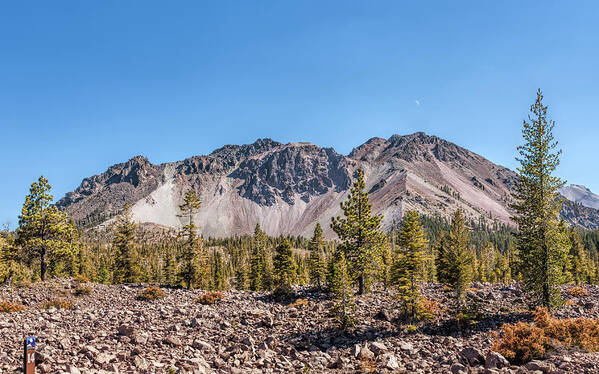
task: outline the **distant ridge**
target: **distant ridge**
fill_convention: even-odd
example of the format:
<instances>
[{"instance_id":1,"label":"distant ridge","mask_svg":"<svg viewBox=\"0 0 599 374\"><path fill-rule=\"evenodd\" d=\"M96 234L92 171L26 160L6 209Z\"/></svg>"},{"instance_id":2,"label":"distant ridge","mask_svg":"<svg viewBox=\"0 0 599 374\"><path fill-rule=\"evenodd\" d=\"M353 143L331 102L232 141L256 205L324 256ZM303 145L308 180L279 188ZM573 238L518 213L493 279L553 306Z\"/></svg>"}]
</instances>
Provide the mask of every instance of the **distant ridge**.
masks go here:
<instances>
[{"instance_id":1,"label":"distant ridge","mask_svg":"<svg viewBox=\"0 0 599 374\"><path fill-rule=\"evenodd\" d=\"M170 227L181 227L177 209L186 190L192 187L201 196L202 206L196 218L203 234L218 237L251 232L257 222L271 235L286 234L309 235L316 222L320 222L330 237L330 217L340 214L339 203L345 199L357 168L363 168L374 211L384 215L383 227L388 228L400 221L405 211L415 209L424 214L448 216L458 208L463 209L466 216L472 219L511 224L508 206L516 177L514 172L464 148L440 138L420 132L408 135L393 135L389 139L373 138L353 149L348 156L341 155L332 148L323 148L310 143L298 142L283 144L270 139L260 139L247 145L226 145L205 156L196 156L180 161L155 165L142 155L112 166L104 173L84 179L80 186L56 203L85 228L103 224L119 213L125 204L131 204L134 220ZM586 228L599 228L599 210L567 203L563 213L569 223Z\"/></svg>"}]
</instances>

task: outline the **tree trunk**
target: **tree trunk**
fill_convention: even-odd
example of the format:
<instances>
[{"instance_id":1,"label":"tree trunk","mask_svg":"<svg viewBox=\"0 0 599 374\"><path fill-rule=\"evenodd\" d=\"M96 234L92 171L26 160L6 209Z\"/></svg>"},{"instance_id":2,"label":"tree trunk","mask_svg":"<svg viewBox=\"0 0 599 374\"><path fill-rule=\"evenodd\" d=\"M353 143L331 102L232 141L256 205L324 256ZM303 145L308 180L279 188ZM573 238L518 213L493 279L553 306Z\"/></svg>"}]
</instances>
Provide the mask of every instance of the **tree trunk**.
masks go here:
<instances>
[{"instance_id":1,"label":"tree trunk","mask_svg":"<svg viewBox=\"0 0 599 374\"><path fill-rule=\"evenodd\" d=\"M358 282L359 286L358 295L363 295L365 291L364 276L365 275L361 274L360 275L358 278Z\"/></svg>"},{"instance_id":2,"label":"tree trunk","mask_svg":"<svg viewBox=\"0 0 599 374\"><path fill-rule=\"evenodd\" d=\"M41 280L44 281L46 280L47 265L46 262L46 252L45 248L43 248L41 253L40 260L41 269L40 274Z\"/></svg>"}]
</instances>

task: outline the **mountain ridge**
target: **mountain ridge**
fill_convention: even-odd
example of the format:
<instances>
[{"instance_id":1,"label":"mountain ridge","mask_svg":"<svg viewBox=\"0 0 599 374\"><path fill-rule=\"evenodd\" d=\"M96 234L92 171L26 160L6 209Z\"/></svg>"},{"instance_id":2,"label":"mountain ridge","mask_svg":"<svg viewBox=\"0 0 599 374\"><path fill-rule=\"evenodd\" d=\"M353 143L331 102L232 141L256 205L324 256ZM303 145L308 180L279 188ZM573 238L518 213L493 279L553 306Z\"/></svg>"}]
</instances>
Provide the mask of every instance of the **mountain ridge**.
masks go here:
<instances>
[{"instance_id":1,"label":"mountain ridge","mask_svg":"<svg viewBox=\"0 0 599 374\"><path fill-rule=\"evenodd\" d=\"M419 132L408 135L393 135L387 139L375 137L356 147L346 156L338 153L332 148L301 142L283 144L268 138L257 140L251 144L223 146L206 155L193 156L183 160L155 165L144 156L137 156L125 162L110 166L106 172L84 179L80 186L57 202L57 206L66 211L82 226L92 227L105 223L120 212L125 204L131 204L134 220L179 228L178 206L185 191L191 187L198 192L203 204L196 218L204 236L226 236L250 232L257 222L271 235L286 234L309 235L315 223L320 221L327 235L332 235L329 227L330 217L340 214L339 203L344 200L358 168L363 168L375 213L384 215L383 227L388 228L398 223L406 210L415 209L424 214L448 216L457 208L463 209L467 217L505 224L511 224L509 208L510 192L516 180L516 174L507 168L493 163L482 156L441 138ZM587 228L599 228L599 210L569 206L564 213L569 222Z\"/></svg>"}]
</instances>

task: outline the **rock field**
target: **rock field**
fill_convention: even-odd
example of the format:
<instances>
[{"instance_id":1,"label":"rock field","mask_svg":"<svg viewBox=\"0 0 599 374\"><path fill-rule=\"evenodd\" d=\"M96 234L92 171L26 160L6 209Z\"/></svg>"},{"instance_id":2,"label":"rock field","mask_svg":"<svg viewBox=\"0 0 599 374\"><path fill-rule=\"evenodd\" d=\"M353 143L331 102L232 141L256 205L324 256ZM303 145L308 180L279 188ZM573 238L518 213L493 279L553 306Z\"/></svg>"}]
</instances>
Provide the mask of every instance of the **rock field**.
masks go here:
<instances>
[{"instance_id":1,"label":"rock field","mask_svg":"<svg viewBox=\"0 0 599 374\"><path fill-rule=\"evenodd\" d=\"M225 298L212 305L201 305L194 301L203 291L164 288L167 297L153 301L140 301L135 298L143 285L113 286L90 284L95 292L86 296L72 296L76 283L66 278L19 288L0 287L0 299L23 303L27 309L21 312L0 313L0 373L19 372L22 360L22 338L27 335L38 336L37 370L41 373L354 373L364 372L385 373L599 373L599 354L569 351L556 354L543 361L534 361L523 366L510 366L502 356L490 351L494 332L504 323L531 319L526 312L525 298L516 286L477 284L471 294L490 317L460 333L447 326L447 319L443 314L437 322L410 328L395 321L396 302L390 292L378 291L356 298L357 326L352 332L342 333L333 328L327 312L332 303L325 294L302 288L296 290L301 300L285 304L272 301L266 293L232 291L224 293ZM568 297L568 304L556 313L558 317L599 317L599 286L587 286L590 295L580 298ZM67 297L75 303L72 309L41 309L41 303L58 297ZM423 293L428 297L447 305L447 297L439 285L425 285Z\"/></svg>"}]
</instances>

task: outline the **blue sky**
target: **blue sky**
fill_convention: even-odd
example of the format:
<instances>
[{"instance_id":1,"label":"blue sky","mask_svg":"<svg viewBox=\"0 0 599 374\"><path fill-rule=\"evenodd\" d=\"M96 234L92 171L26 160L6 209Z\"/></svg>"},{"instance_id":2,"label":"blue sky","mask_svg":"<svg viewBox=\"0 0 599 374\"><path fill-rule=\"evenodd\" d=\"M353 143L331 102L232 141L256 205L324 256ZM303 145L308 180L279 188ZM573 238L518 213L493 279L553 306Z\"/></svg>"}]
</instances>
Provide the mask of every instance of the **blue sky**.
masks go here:
<instances>
[{"instance_id":1,"label":"blue sky","mask_svg":"<svg viewBox=\"0 0 599 374\"><path fill-rule=\"evenodd\" d=\"M551 117L558 122L554 132L564 151L559 174L570 182L584 184L599 193L599 168L597 164L599 84L599 2L593 1L300 1L187 1L166 2L144 1L40 1L4 2L0 7L0 223L15 223L29 186L41 173L50 179L56 199L78 186L83 178L106 170L108 166L142 153L154 163L178 160L197 154L205 154L225 144L249 143L266 136L282 142L309 141L345 154L371 137L424 131L453 141L505 166L515 168L515 147L521 140L520 128L538 87L543 89Z\"/></svg>"}]
</instances>

